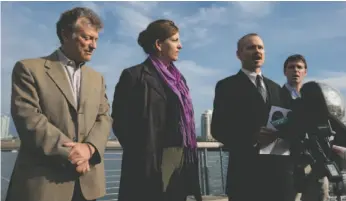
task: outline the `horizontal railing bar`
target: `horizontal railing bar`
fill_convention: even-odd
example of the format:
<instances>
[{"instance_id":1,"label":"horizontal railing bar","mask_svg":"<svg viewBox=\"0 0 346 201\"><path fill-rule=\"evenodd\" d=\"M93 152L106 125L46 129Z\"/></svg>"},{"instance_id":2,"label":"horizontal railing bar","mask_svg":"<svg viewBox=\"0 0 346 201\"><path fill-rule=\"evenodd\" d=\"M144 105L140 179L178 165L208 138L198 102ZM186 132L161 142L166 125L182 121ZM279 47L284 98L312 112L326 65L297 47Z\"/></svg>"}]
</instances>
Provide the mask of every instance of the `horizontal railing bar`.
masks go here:
<instances>
[{"instance_id":1,"label":"horizontal railing bar","mask_svg":"<svg viewBox=\"0 0 346 201\"><path fill-rule=\"evenodd\" d=\"M111 177L119 177L121 175L108 175L110 176L105 176L106 178Z\"/></svg>"},{"instance_id":2,"label":"horizontal railing bar","mask_svg":"<svg viewBox=\"0 0 346 201\"><path fill-rule=\"evenodd\" d=\"M1 150L7 150L9 151L18 149L20 145L20 139L15 139L17 140L1 140ZM197 147L200 148L205 148L212 149L219 148L223 147L223 144L218 142L197 142ZM108 141L106 146L106 150L122 150L122 148L119 142L114 140L109 140L111 141Z\"/></svg>"},{"instance_id":3,"label":"horizontal railing bar","mask_svg":"<svg viewBox=\"0 0 346 201\"><path fill-rule=\"evenodd\" d=\"M5 180L6 182L10 182L10 180L8 178L1 176L1 179Z\"/></svg>"},{"instance_id":4,"label":"horizontal railing bar","mask_svg":"<svg viewBox=\"0 0 346 201\"><path fill-rule=\"evenodd\" d=\"M111 195L118 195L118 193L106 193L105 197L106 196Z\"/></svg>"},{"instance_id":5,"label":"horizontal railing bar","mask_svg":"<svg viewBox=\"0 0 346 201\"><path fill-rule=\"evenodd\" d=\"M228 156L221 155L221 152L227 151L220 148L224 146L220 143L216 142L198 142L198 147L199 157L201 161L206 160L203 164L199 164L200 168L204 168L200 176L200 181L208 186L206 190L201 189L204 195L211 194L215 193L220 194L219 192L224 193L224 184L216 181L214 179L218 180L222 180L225 170L220 173L214 171L216 171L224 166L223 164L227 164ZM106 176L106 188L107 192L104 197L97 200L100 201L113 201L117 200L118 192L120 183L121 171L122 152L122 148L118 141L108 141L104 159L106 167L111 169L105 169ZM17 146L11 146L11 143L6 142L5 144L2 139L1 144L2 151L8 151L15 150L19 148L19 144L17 142ZM210 151L220 151L215 154L206 154ZM9 179L2 177L2 181L6 181L9 182ZM207 159L202 158L204 155L208 156ZM219 162L221 166L214 166L219 164ZM211 186L215 187L215 191ZM208 180L208 184L206 181L203 180ZM114 167L114 169L110 168Z\"/></svg>"},{"instance_id":6,"label":"horizontal railing bar","mask_svg":"<svg viewBox=\"0 0 346 201\"><path fill-rule=\"evenodd\" d=\"M105 172L121 172L121 169L116 169L114 170L105 170Z\"/></svg>"},{"instance_id":7,"label":"horizontal railing bar","mask_svg":"<svg viewBox=\"0 0 346 201\"><path fill-rule=\"evenodd\" d=\"M107 187L106 190L113 189L118 189L120 187L116 186L114 187Z\"/></svg>"},{"instance_id":8,"label":"horizontal railing bar","mask_svg":"<svg viewBox=\"0 0 346 201\"><path fill-rule=\"evenodd\" d=\"M122 153L120 152L110 152L106 153L103 154L107 155L122 155Z\"/></svg>"},{"instance_id":9,"label":"horizontal railing bar","mask_svg":"<svg viewBox=\"0 0 346 201\"><path fill-rule=\"evenodd\" d=\"M108 183L120 183L120 181L106 181L106 185Z\"/></svg>"},{"instance_id":10,"label":"horizontal railing bar","mask_svg":"<svg viewBox=\"0 0 346 201\"><path fill-rule=\"evenodd\" d=\"M106 190L113 189L118 189L120 187L116 186L114 187L107 187Z\"/></svg>"},{"instance_id":11,"label":"horizontal railing bar","mask_svg":"<svg viewBox=\"0 0 346 201\"><path fill-rule=\"evenodd\" d=\"M122 161L122 159L103 159L106 161Z\"/></svg>"}]
</instances>

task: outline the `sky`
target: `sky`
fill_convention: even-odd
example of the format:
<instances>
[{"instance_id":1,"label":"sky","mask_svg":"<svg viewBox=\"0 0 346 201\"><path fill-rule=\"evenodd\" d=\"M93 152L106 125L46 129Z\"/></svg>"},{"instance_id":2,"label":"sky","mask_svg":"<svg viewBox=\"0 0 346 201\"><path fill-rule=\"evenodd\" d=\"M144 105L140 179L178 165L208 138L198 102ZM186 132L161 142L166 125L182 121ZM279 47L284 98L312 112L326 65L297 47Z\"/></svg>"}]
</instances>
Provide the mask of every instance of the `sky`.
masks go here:
<instances>
[{"instance_id":1,"label":"sky","mask_svg":"<svg viewBox=\"0 0 346 201\"><path fill-rule=\"evenodd\" d=\"M196 127L200 128L200 117L205 110L212 109L215 85L217 81L238 72L240 68L240 63L236 56L236 41L245 34L253 32L257 33L262 37L265 46L266 58L262 71L264 75L281 85L285 84L285 78L283 74L283 63L289 55L299 53L306 57L308 65L308 74L306 81L314 80L326 83L340 91L346 100L346 68L345 64L346 52L346 28L344 20L346 19L346 2L93 2L1 2L1 113L9 114L10 106L10 87L12 70L16 61L27 58L46 56L50 54L58 48L60 44L56 32L56 23L61 13L76 6L86 6L98 13L104 21L105 27L100 34L97 49L88 65L103 74L106 80L109 103L112 103L115 86L123 69L143 62L147 57L137 42L138 35L151 21L162 18L173 20L179 27L183 47L176 65L184 75L191 91L195 113Z\"/></svg>"}]
</instances>

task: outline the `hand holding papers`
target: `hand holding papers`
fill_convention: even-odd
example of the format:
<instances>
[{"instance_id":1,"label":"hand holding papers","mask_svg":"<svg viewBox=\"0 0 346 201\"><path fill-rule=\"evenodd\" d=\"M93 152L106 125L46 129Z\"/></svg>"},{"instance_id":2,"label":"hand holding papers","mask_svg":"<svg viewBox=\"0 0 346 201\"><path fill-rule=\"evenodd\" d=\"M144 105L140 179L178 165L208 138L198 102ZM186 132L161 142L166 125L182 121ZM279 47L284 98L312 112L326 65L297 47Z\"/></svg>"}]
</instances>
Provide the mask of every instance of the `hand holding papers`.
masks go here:
<instances>
[{"instance_id":1,"label":"hand holding papers","mask_svg":"<svg viewBox=\"0 0 346 201\"><path fill-rule=\"evenodd\" d=\"M284 123L291 110L275 106L272 106L270 111L268 120L267 124L267 128L277 131L280 126ZM288 155L290 154L289 147L289 143L279 138L274 141L268 145L267 145L260 147L260 154L264 154L283 155Z\"/></svg>"},{"instance_id":2,"label":"hand holding papers","mask_svg":"<svg viewBox=\"0 0 346 201\"><path fill-rule=\"evenodd\" d=\"M277 136L275 134L275 130L265 127L261 127L259 133L258 132L257 142L259 146L264 146L268 145L273 142L277 139Z\"/></svg>"},{"instance_id":3,"label":"hand holding papers","mask_svg":"<svg viewBox=\"0 0 346 201\"><path fill-rule=\"evenodd\" d=\"M344 147L333 145L332 150L339 155L342 159L346 160L346 148Z\"/></svg>"}]
</instances>

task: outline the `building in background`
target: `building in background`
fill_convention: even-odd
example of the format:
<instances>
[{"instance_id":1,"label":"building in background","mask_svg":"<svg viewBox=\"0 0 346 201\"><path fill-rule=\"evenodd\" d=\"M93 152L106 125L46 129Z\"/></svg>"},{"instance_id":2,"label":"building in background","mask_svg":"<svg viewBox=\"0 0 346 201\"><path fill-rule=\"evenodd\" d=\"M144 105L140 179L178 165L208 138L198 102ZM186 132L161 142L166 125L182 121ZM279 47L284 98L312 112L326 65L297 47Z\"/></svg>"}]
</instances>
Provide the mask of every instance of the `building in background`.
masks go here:
<instances>
[{"instance_id":1,"label":"building in background","mask_svg":"<svg viewBox=\"0 0 346 201\"><path fill-rule=\"evenodd\" d=\"M1 139L5 139L13 137L9 134L9 133L10 117L7 115L1 115Z\"/></svg>"},{"instance_id":2,"label":"building in background","mask_svg":"<svg viewBox=\"0 0 346 201\"><path fill-rule=\"evenodd\" d=\"M211 134L211 126L212 114L212 110L206 110L203 114L202 112L201 121L201 135L203 140L206 141L215 141Z\"/></svg>"}]
</instances>

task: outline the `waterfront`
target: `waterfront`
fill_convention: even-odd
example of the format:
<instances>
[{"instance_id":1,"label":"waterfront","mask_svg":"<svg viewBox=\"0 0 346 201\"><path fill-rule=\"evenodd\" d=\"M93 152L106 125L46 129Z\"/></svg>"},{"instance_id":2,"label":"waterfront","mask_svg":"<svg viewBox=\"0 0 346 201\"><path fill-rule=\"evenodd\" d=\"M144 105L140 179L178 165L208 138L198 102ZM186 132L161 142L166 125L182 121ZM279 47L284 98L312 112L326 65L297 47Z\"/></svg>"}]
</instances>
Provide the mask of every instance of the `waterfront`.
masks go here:
<instances>
[{"instance_id":1,"label":"waterfront","mask_svg":"<svg viewBox=\"0 0 346 201\"><path fill-rule=\"evenodd\" d=\"M220 195L224 194L225 179L228 161L228 154L225 152L221 152L218 150L213 150L199 149L200 159L200 176L202 192L209 195ZM105 154L105 168L107 195L97 201L116 199L118 191L120 175L121 171L121 164L122 150L108 150ZM17 153L13 152L1 151L1 201L4 201L8 185L8 180L12 172Z\"/></svg>"},{"instance_id":2,"label":"waterfront","mask_svg":"<svg viewBox=\"0 0 346 201\"><path fill-rule=\"evenodd\" d=\"M200 171L200 181L202 193L205 195L223 195L225 186L227 166L228 164L228 153L224 151L217 147L215 143L207 143L203 146L200 146L199 151L199 157L200 165L199 163ZM107 195L101 198L97 201L116 200L117 198L121 169L122 150L110 150L108 149L105 154L105 164L106 186ZM17 153L9 151L1 151L1 201L4 201L8 185L8 181L12 172L13 167L16 157ZM346 172L344 172L344 179L346 183ZM343 196L342 201L346 201L346 197ZM335 196L329 200L331 201L335 199ZM209 149L204 148L209 146ZM346 167L345 163L343 167Z\"/></svg>"}]
</instances>

